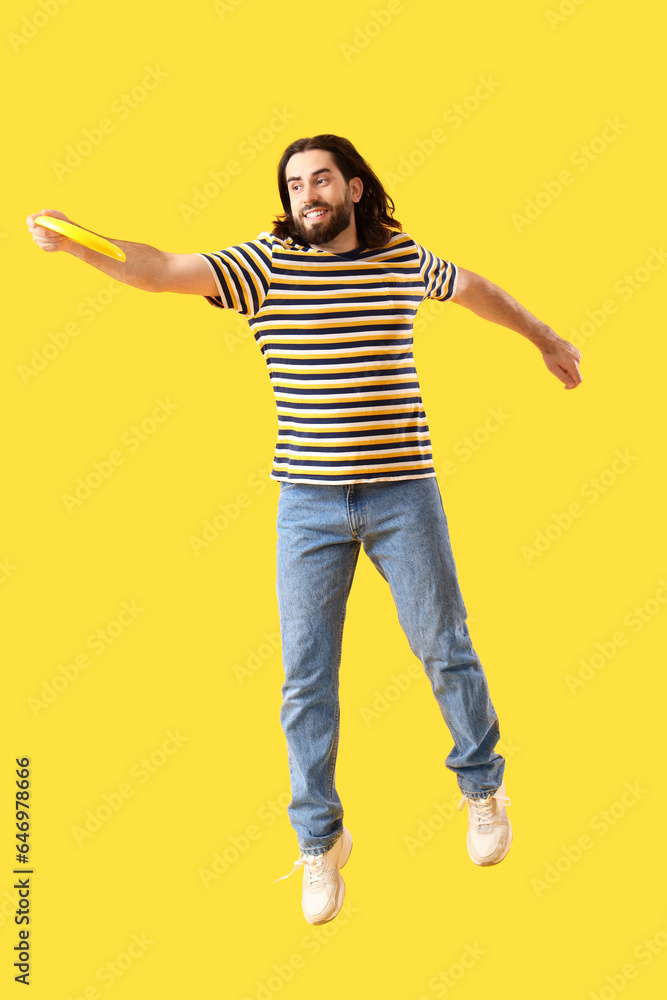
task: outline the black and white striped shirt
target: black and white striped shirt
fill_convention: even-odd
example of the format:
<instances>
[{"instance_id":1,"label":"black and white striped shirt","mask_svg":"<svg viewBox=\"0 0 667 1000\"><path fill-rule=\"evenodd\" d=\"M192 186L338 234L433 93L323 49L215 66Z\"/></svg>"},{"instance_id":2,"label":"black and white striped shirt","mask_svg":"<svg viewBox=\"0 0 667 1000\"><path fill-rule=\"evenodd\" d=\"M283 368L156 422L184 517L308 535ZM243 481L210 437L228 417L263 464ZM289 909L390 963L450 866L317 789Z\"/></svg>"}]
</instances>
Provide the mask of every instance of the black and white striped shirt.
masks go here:
<instances>
[{"instance_id":1,"label":"black and white striped shirt","mask_svg":"<svg viewBox=\"0 0 667 1000\"><path fill-rule=\"evenodd\" d=\"M426 298L448 301L455 294L457 265L439 258L415 242L407 233L396 233L383 248L358 248L348 253L332 253L262 232L254 240L201 255L210 264L220 295L204 297L215 307L233 309L246 317L267 364L276 399L279 426L271 479L324 485L435 477L430 437L413 355L413 322L419 305Z\"/></svg>"}]
</instances>

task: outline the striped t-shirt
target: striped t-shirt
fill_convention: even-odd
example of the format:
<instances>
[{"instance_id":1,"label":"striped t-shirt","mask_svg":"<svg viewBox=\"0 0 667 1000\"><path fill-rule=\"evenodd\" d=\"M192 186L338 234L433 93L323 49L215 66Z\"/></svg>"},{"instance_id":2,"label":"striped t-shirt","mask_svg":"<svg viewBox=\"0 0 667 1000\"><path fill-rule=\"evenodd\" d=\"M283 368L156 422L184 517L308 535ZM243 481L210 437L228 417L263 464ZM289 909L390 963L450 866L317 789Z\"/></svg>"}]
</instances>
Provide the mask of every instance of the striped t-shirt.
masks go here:
<instances>
[{"instance_id":1,"label":"striped t-shirt","mask_svg":"<svg viewBox=\"0 0 667 1000\"><path fill-rule=\"evenodd\" d=\"M448 301L456 290L457 268L453 263L436 257L405 233L395 233L383 248L359 248L346 253L332 253L263 232L251 241L200 255L209 263L220 295L204 297L214 306L234 310L246 317L267 364L278 410L278 434L270 479L315 484L341 484L435 477L430 437L413 356L413 323L419 304L426 298Z\"/></svg>"}]
</instances>

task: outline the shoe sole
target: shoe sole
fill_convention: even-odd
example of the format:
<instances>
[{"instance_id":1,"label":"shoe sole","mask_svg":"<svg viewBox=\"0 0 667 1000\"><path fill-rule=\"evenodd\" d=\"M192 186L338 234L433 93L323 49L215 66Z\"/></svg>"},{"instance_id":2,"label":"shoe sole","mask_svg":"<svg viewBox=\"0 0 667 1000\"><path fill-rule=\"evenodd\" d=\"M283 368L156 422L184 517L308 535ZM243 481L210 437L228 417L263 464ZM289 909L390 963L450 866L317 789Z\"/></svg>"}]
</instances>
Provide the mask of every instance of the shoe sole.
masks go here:
<instances>
[{"instance_id":1,"label":"shoe sole","mask_svg":"<svg viewBox=\"0 0 667 1000\"><path fill-rule=\"evenodd\" d=\"M334 912L329 916L320 920L312 920L304 913L305 918L310 925L320 925L329 922L335 918L342 908L344 902L346 891L346 884L341 874L340 881L341 890L339 896L338 903ZM339 860L338 869L342 869L349 859L353 843L352 836L347 828L344 828L343 835L344 839L341 851L341 856L342 860Z\"/></svg>"}]
</instances>

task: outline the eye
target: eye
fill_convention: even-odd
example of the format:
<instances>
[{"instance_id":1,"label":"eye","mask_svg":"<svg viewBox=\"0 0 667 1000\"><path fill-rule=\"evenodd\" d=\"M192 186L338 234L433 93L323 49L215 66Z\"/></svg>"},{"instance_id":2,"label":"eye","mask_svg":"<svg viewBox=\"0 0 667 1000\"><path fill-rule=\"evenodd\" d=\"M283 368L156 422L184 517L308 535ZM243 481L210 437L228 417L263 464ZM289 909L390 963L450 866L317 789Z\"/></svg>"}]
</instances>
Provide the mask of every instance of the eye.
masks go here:
<instances>
[{"instance_id":1,"label":"eye","mask_svg":"<svg viewBox=\"0 0 667 1000\"><path fill-rule=\"evenodd\" d=\"M290 185L289 190L293 193L299 190L302 185L297 182L295 182ZM320 177L316 180L318 185L321 183L325 184L329 182L329 178L325 177Z\"/></svg>"}]
</instances>

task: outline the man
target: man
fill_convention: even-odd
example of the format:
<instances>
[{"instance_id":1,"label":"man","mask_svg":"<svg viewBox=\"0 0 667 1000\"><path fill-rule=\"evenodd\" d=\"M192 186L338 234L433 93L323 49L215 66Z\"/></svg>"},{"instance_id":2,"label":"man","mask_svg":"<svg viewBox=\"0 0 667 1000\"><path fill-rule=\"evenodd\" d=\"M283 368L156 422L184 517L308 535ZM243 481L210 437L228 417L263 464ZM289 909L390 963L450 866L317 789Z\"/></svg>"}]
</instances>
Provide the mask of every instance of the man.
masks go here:
<instances>
[{"instance_id":1,"label":"man","mask_svg":"<svg viewBox=\"0 0 667 1000\"><path fill-rule=\"evenodd\" d=\"M283 214L254 240L216 252L172 255L146 245L114 241L127 255L122 264L33 224L38 212L27 219L34 241L46 251L65 250L116 278L141 289L202 295L217 308L231 308L246 316L267 363L277 402L279 427L271 478L281 483L278 507L277 588L285 678L280 720L286 737L292 796L287 810L301 850L293 869L303 865L302 909L310 924L331 921L342 908L346 886L340 873L353 845L334 782L339 730L338 673L347 600L361 546L390 586L401 625L416 656L421 660L455 745L445 763L455 773L468 813L467 847L472 860L482 867L499 863L511 848L512 830L505 808L504 758L493 750L501 733L484 672L469 635L432 455L429 433L412 352L412 325L419 304L426 297L455 302L530 339L540 350L546 366L569 390L580 384L580 352L489 280L432 254L406 234L393 215L394 206L374 172L348 140L328 134L297 140L284 151L277 171Z\"/></svg>"}]
</instances>

